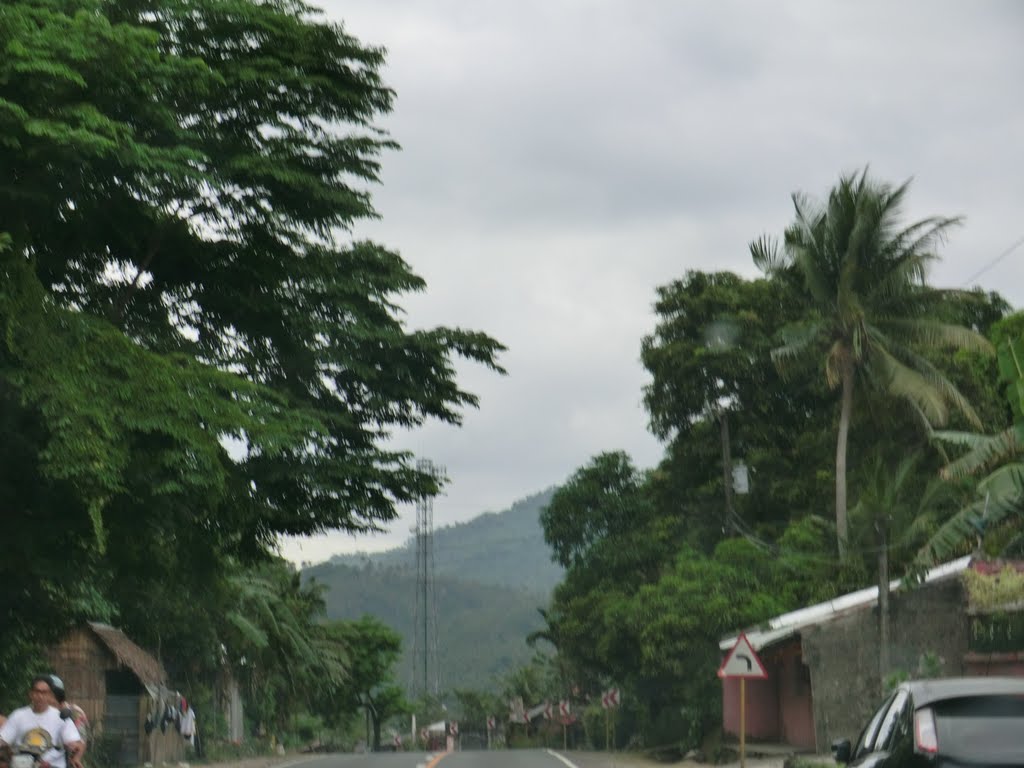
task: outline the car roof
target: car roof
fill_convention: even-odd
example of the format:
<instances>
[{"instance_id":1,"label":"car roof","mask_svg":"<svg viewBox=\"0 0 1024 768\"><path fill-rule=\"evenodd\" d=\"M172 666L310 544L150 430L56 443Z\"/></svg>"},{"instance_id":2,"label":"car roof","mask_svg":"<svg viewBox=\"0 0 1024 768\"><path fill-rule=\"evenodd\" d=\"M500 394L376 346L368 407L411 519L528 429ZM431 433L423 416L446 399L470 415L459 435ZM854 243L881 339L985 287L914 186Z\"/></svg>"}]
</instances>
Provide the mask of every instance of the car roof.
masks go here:
<instances>
[{"instance_id":1,"label":"car roof","mask_svg":"<svg viewBox=\"0 0 1024 768\"><path fill-rule=\"evenodd\" d=\"M988 695L1024 695L1024 677L956 677L907 681L901 686L907 689L913 698L915 707L926 706L937 701L964 697Z\"/></svg>"}]
</instances>

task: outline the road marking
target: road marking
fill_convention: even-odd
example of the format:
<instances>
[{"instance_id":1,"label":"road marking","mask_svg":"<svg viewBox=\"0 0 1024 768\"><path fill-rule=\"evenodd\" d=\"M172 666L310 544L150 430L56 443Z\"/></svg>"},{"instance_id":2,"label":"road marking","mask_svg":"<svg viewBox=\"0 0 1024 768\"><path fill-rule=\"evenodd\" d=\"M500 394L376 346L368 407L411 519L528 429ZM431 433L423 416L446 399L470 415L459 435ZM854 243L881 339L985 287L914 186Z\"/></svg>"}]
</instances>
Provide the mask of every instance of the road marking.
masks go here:
<instances>
[{"instance_id":1,"label":"road marking","mask_svg":"<svg viewBox=\"0 0 1024 768\"><path fill-rule=\"evenodd\" d=\"M553 750L547 749L547 753L552 756L559 760L563 763L569 768L577 768L577 766L569 760Z\"/></svg>"},{"instance_id":2,"label":"road marking","mask_svg":"<svg viewBox=\"0 0 1024 768\"><path fill-rule=\"evenodd\" d=\"M426 768L433 768L449 753L443 752L430 759L426 765Z\"/></svg>"},{"instance_id":3,"label":"road marking","mask_svg":"<svg viewBox=\"0 0 1024 768\"><path fill-rule=\"evenodd\" d=\"M273 768L290 768L317 760L325 759L328 755L317 755L293 760L273 766Z\"/></svg>"}]
</instances>

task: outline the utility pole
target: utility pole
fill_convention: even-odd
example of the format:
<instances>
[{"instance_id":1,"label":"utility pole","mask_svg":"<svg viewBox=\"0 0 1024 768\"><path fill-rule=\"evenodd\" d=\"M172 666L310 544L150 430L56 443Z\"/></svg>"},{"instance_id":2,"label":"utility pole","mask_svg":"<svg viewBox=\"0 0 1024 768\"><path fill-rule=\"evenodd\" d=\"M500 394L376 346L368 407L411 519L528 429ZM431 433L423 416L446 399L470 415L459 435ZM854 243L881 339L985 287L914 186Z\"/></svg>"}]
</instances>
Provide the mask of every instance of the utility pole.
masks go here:
<instances>
[{"instance_id":1,"label":"utility pole","mask_svg":"<svg viewBox=\"0 0 1024 768\"><path fill-rule=\"evenodd\" d=\"M890 627L889 604L890 600L889 583L888 545L886 532L887 520L882 519L875 522L878 548L878 599L879 621L879 671L881 691L883 695L887 694L885 683L890 665ZM880 510L881 514L887 514Z\"/></svg>"},{"instance_id":2,"label":"utility pole","mask_svg":"<svg viewBox=\"0 0 1024 768\"><path fill-rule=\"evenodd\" d=\"M725 497L725 511L728 524L732 525L733 500L732 502L733 482L728 411L722 407L719 411L719 417L721 433L723 469L723 485Z\"/></svg>"}]
</instances>

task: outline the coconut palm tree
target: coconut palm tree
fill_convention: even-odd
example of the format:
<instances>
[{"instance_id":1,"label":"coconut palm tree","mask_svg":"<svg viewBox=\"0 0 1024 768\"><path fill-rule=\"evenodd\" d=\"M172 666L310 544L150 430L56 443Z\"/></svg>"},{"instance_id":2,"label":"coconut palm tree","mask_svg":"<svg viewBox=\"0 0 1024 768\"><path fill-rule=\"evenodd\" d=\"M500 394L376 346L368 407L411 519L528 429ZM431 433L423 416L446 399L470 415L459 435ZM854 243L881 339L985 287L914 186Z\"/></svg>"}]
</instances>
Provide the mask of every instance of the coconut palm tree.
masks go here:
<instances>
[{"instance_id":1,"label":"coconut palm tree","mask_svg":"<svg viewBox=\"0 0 1024 768\"><path fill-rule=\"evenodd\" d=\"M902 572L908 564L907 552L912 556L937 527L937 521L953 504L954 497L951 488L944 478L920 471L918 467L921 456L919 450L895 458L893 446L887 446L888 452L879 445L865 461L862 473L863 479L856 503L850 511L850 518L854 545L860 544L864 552L874 551L877 563L879 630L879 680L884 693L886 676L890 673L890 634L889 589L893 564Z\"/></svg>"},{"instance_id":2,"label":"coconut palm tree","mask_svg":"<svg viewBox=\"0 0 1024 768\"><path fill-rule=\"evenodd\" d=\"M903 227L899 219L909 182L895 188L869 179L866 171L841 178L823 205L794 194L795 221L785 232L782 249L769 237L750 244L755 264L770 275L793 281L806 303L806 319L781 330L782 345L773 350L773 359L782 373L795 372L811 359L822 365L829 388L840 390L840 408L836 450L835 498L838 550L845 557L848 535L847 512L847 446L856 389L864 386L906 401L929 427L946 424L951 406L963 413L972 424L980 423L972 407L940 370L920 353L926 348L993 350L988 341L977 332L942 320L941 302L956 292L934 289L926 283L928 266L937 258L934 248L958 218L930 217Z\"/></svg>"}]
</instances>

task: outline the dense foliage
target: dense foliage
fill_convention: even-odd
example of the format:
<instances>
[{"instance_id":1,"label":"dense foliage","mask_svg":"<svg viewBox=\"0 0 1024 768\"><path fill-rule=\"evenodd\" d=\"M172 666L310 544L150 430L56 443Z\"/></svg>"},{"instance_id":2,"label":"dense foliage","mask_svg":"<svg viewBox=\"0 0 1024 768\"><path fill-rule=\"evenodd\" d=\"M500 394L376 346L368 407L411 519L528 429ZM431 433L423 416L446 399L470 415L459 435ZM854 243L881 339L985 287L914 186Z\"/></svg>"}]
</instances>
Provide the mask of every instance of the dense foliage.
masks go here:
<instances>
[{"instance_id":1,"label":"dense foliage","mask_svg":"<svg viewBox=\"0 0 1024 768\"><path fill-rule=\"evenodd\" d=\"M457 328L409 329L399 301L426 286L399 254L351 235L360 221L374 216L370 192L392 139L375 126L395 96L380 78L384 51L364 45L300 0L7 0L0 7L0 488L8 552L1 562L4 705L11 707L48 642L83 618L113 621L161 656L177 682L201 688L226 675L243 684L251 715L269 730L285 729L301 709L309 722L338 725L366 711L378 743L385 718L408 706L394 682L401 636L375 619L326 622L325 594L273 555L278 535L373 530L394 520L396 504L438 492L436 480L386 443L390 433L435 419L456 424L476 399L455 381L460 358L499 371L500 344L480 332ZM720 709L713 671L722 634L893 573L900 576L978 545L992 552L1020 551L1024 540L1024 324L997 295L935 290L926 280L937 242L957 220L937 216L904 226L899 211L908 188L876 183L865 172L841 178L821 205L796 195L795 218L778 247L768 238L752 246L763 279L694 272L657 289L657 327L640 345L651 382L643 394L652 430L667 446L659 466L642 471L623 452L603 451L573 474L540 516L544 535L564 575L530 640L553 651L510 671L515 658L500 658L501 699L460 689L458 704L476 724L503 700L571 697L583 710L609 684L628 691L624 711L647 741L674 736L690 747L713 728ZM463 628L494 629L471 597L449 595L464 613Z\"/></svg>"},{"instance_id":2,"label":"dense foliage","mask_svg":"<svg viewBox=\"0 0 1024 768\"><path fill-rule=\"evenodd\" d=\"M181 673L208 679L227 665L248 684L263 719L277 721L302 694L341 680L346 660L317 646L322 603L269 558L279 535L374 529L395 518L395 504L437 492L436 481L386 444L389 433L435 419L455 423L476 398L457 385L454 363L461 357L496 370L500 345L482 333L455 328L408 329L401 318L400 297L426 286L397 253L349 234L360 220L376 216L369 198L383 152L396 146L374 123L391 108L393 94L380 80L383 51L363 44L297 0L15 0L0 6L0 461L0 497L8 540L20 543L0 565L5 636L0 669L17 691L27 655L82 618L113 620Z\"/></svg>"},{"instance_id":3,"label":"dense foliage","mask_svg":"<svg viewBox=\"0 0 1024 768\"><path fill-rule=\"evenodd\" d=\"M783 249L764 238L751 249L764 278L749 281L732 274L691 272L658 290L656 330L642 341L642 359L651 376L644 398L653 432L667 442L664 460L652 471L637 470L625 453L600 453L559 488L541 519L554 559L568 569L545 615L547 627L536 635L555 646L561 668L588 686L591 701L607 685L623 686L637 737L655 747L668 739L690 749L714 731L721 714L720 685L715 677L721 637L771 617L880 580L919 573L922 553L952 553L978 525L979 504L955 514L972 489L962 476L1007 453L1017 433L1004 431L967 456L936 441L935 424L978 425L983 417L1000 430L1008 417L990 352L999 343L1000 369L1007 384L1021 380L1015 334L1005 332L1007 305L998 295L933 289L927 282L927 266L952 219L930 218L905 227L898 217L907 188L877 183L864 173L842 178L820 207L796 195L796 221L786 232ZM1005 503L990 520L997 529L1009 509L1020 510L1017 465L1008 465L982 489ZM949 439L978 446L961 433L943 433Z\"/></svg>"}]
</instances>

